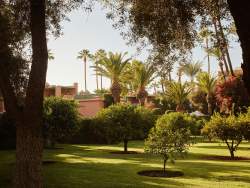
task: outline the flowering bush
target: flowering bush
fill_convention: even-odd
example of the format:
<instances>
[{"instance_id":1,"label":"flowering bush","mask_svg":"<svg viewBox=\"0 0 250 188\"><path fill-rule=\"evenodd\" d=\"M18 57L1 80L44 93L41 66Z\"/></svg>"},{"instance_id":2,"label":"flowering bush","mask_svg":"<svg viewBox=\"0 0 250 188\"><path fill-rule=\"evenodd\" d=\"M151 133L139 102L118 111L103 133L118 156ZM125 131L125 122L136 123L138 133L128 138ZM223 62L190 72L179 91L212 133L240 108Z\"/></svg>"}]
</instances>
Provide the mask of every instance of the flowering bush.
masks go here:
<instances>
[{"instance_id":1,"label":"flowering bush","mask_svg":"<svg viewBox=\"0 0 250 188\"><path fill-rule=\"evenodd\" d=\"M216 86L216 92L215 90L216 96L216 101L219 106L221 112L229 114L233 109L235 112L239 112L249 105L249 96L247 92L241 77L236 77L230 76L232 77L227 78L227 80L219 83Z\"/></svg>"}]
</instances>

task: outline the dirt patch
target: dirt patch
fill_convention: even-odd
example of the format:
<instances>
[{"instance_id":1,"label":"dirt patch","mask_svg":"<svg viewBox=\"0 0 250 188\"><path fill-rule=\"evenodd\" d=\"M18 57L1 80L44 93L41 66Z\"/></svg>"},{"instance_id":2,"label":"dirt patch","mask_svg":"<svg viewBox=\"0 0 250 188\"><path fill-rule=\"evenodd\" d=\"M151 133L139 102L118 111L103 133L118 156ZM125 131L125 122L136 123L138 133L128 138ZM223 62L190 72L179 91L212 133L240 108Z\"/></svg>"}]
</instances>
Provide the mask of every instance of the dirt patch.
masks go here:
<instances>
[{"instance_id":1,"label":"dirt patch","mask_svg":"<svg viewBox=\"0 0 250 188\"><path fill-rule=\"evenodd\" d=\"M143 154L141 152L133 151L126 151L128 152L120 151L112 151L109 153L114 154Z\"/></svg>"},{"instance_id":2,"label":"dirt patch","mask_svg":"<svg viewBox=\"0 0 250 188\"><path fill-rule=\"evenodd\" d=\"M146 171L141 171L137 173L138 175L152 177L162 177L166 178L177 177L183 176L184 174L183 172L179 171L166 170L165 172L165 174L163 170L144 170Z\"/></svg>"},{"instance_id":3,"label":"dirt patch","mask_svg":"<svg viewBox=\"0 0 250 188\"><path fill-rule=\"evenodd\" d=\"M206 156L202 157L202 159L211 160L215 160L230 161L235 161L246 160L250 160L250 158L246 157L234 157L234 159L233 159L229 156L217 156L213 155L215 156Z\"/></svg>"}]
</instances>

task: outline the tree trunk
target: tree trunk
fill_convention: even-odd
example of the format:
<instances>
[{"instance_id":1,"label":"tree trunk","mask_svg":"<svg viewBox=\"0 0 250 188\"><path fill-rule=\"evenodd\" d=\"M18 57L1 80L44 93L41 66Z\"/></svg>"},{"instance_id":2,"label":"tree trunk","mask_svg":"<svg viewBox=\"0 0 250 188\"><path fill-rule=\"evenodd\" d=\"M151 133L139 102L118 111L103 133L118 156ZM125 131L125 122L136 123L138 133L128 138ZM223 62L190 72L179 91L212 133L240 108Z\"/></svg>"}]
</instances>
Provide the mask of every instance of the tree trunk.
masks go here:
<instances>
[{"instance_id":1,"label":"tree trunk","mask_svg":"<svg viewBox=\"0 0 250 188\"><path fill-rule=\"evenodd\" d=\"M86 62L87 64L86 59L86 57L84 57L84 84L85 92L87 92L87 76L86 73L87 75L86 71L87 73L86 66Z\"/></svg>"},{"instance_id":2,"label":"tree trunk","mask_svg":"<svg viewBox=\"0 0 250 188\"><path fill-rule=\"evenodd\" d=\"M209 45L208 38L206 38L206 43L207 53L208 67L208 74L210 75L211 70L210 61L210 56L208 51L209 49Z\"/></svg>"},{"instance_id":3,"label":"tree trunk","mask_svg":"<svg viewBox=\"0 0 250 188\"><path fill-rule=\"evenodd\" d=\"M221 40L219 34L218 28L217 25L217 21L218 21L217 17L215 18L213 18L213 23L215 30L216 35L218 43L219 46L218 46L221 52L222 53L221 58L222 59L226 69L227 75L229 74L229 69L227 63L227 62L224 55L224 51L221 46Z\"/></svg>"},{"instance_id":4,"label":"tree trunk","mask_svg":"<svg viewBox=\"0 0 250 188\"><path fill-rule=\"evenodd\" d=\"M126 139L124 139L124 151L125 153L128 152L128 140Z\"/></svg>"},{"instance_id":5,"label":"tree trunk","mask_svg":"<svg viewBox=\"0 0 250 188\"><path fill-rule=\"evenodd\" d=\"M162 92L165 93L165 90L163 82L161 82Z\"/></svg>"},{"instance_id":6,"label":"tree trunk","mask_svg":"<svg viewBox=\"0 0 250 188\"><path fill-rule=\"evenodd\" d=\"M100 79L100 85L102 91L103 88L103 76L101 74Z\"/></svg>"},{"instance_id":7,"label":"tree trunk","mask_svg":"<svg viewBox=\"0 0 250 188\"><path fill-rule=\"evenodd\" d=\"M208 114L211 115L212 115L213 111L212 110L211 97L210 93L209 95L208 93L206 99L207 100L208 110Z\"/></svg>"},{"instance_id":8,"label":"tree trunk","mask_svg":"<svg viewBox=\"0 0 250 188\"><path fill-rule=\"evenodd\" d=\"M42 188L42 176L41 172L42 168L42 151L43 151L41 123L39 127L34 125L32 121L27 122L22 122L17 124L16 135L17 139L16 140L16 167L15 188Z\"/></svg>"},{"instance_id":9,"label":"tree trunk","mask_svg":"<svg viewBox=\"0 0 250 188\"><path fill-rule=\"evenodd\" d=\"M234 154L234 150L232 149L230 149L230 155L232 160L236 159L235 158Z\"/></svg>"},{"instance_id":10,"label":"tree trunk","mask_svg":"<svg viewBox=\"0 0 250 188\"><path fill-rule=\"evenodd\" d=\"M225 54L227 58L227 60L229 67L231 75L234 76L234 71L232 65L232 63L229 53L227 40L223 30L222 24L220 18L218 18L219 27L221 35L223 42L223 47Z\"/></svg>"},{"instance_id":11,"label":"tree trunk","mask_svg":"<svg viewBox=\"0 0 250 188\"><path fill-rule=\"evenodd\" d=\"M250 24L249 20L250 16L250 1L245 0L245 1L227 0L229 7L231 13L234 19L237 31L241 45L242 49L243 61L242 67L243 71L243 80L247 89L249 94L250 94Z\"/></svg>"},{"instance_id":12,"label":"tree trunk","mask_svg":"<svg viewBox=\"0 0 250 188\"><path fill-rule=\"evenodd\" d=\"M16 165L15 188L42 188L42 165L42 154L43 146L42 148L41 129L42 125L43 103L43 96L45 85L48 59L47 42L46 36L45 15L46 6L45 4L45 0L30 0L30 25L32 41L32 62L28 86L26 93L25 102L25 106L16 119L17 121Z\"/></svg>"},{"instance_id":13,"label":"tree trunk","mask_svg":"<svg viewBox=\"0 0 250 188\"><path fill-rule=\"evenodd\" d=\"M166 174L166 165L167 161L168 160L164 159L164 165L163 172L165 176Z\"/></svg>"},{"instance_id":14,"label":"tree trunk","mask_svg":"<svg viewBox=\"0 0 250 188\"><path fill-rule=\"evenodd\" d=\"M98 77L97 70L96 73L96 82L97 90L99 90L99 86Z\"/></svg>"}]
</instances>

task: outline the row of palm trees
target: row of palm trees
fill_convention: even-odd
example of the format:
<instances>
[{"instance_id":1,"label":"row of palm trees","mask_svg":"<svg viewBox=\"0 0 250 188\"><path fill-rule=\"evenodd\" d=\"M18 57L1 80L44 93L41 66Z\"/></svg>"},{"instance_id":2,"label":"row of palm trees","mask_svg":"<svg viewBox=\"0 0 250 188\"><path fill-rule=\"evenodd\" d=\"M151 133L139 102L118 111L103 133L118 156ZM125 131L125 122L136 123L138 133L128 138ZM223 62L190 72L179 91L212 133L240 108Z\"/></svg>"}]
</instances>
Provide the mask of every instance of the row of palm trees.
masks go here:
<instances>
[{"instance_id":1,"label":"row of palm trees","mask_svg":"<svg viewBox=\"0 0 250 188\"><path fill-rule=\"evenodd\" d=\"M103 76L110 79L111 83L111 87L110 90L114 99L114 103L119 103L121 94L123 90L130 92L136 93L137 97L139 100L141 105L144 105L146 98L148 94L146 88L153 80L154 78L155 71L152 65L148 63L143 63L139 61L130 59L126 57L128 53L113 53L111 52L107 53L103 50L98 50L93 56L88 50L84 49L84 50L80 51L77 58L83 60L84 64L84 73L85 91L87 91L87 85L86 70L87 58L93 62L93 66L91 66L95 71L97 87L97 91L99 89L98 84L98 76L102 77L101 78L101 90L102 88L102 78Z\"/></svg>"}]
</instances>

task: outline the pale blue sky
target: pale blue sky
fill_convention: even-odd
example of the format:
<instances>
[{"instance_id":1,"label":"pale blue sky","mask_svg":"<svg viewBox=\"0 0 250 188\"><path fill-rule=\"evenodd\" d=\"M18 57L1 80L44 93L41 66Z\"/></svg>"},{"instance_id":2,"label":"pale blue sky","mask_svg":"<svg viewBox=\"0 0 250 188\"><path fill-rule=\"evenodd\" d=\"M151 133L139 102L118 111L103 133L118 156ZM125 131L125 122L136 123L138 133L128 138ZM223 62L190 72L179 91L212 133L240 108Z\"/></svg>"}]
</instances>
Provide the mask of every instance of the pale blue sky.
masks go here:
<instances>
[{"instance_id":1,"label":"pale blue sky","mask_svg":"<svg viewBox=\"0 0 250 188\"><path fill-rule=\"evenodd\" d=\"M105 12L101 8L97 6L92 13L85 13L81 10L74 11L68 17L72 20L69 22L62 22L64 35L57 39L50 38L48 45L54 54L55 60L49 62L47 77L47 82L52 85L71 85L75 82L79 82L79 89L83 89L83 63L75 58L81 49L89 49L92 53L101 48L107 51L118 52L123 52L128 51L130 56L136 54L136 47L126 46L126 41L124 41L120 35L118 30L115 30L112 26L112 21L106 19ZM230 53L232 57L233 67L239 67L241 62L241 51L237 43L235 43L233 48L230 49ZM87 86L89 91L92 91L96 89L96 85L94 73L90 67L92 64L88 62ZM205 58L205 54L201 48L196 48L193 52L193 56L195 60L203 60L204 62L204 70L207 70ZM216 62L213 58L212 71L215 73L218 67ZM104 82L104 87L108 88L110 84L109 80L105 79ZM146 57L146 53L145 53L136 58L143 61Z\"/></svg>"}]
</instances>

